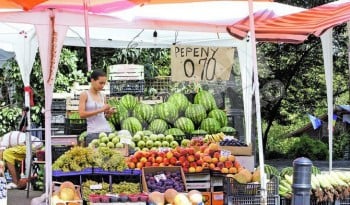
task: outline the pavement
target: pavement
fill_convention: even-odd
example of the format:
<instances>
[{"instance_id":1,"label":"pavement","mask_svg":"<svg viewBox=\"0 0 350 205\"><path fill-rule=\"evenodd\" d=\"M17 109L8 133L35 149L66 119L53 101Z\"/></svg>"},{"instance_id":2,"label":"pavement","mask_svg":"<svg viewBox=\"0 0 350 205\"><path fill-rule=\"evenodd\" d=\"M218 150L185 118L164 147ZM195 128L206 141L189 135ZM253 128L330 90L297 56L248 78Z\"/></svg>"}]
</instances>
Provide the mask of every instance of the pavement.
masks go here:
<instances>
[{"instance_id":1,"label":"pavement","mask_svg":"<svg viewBox=\"0 0 350 205\"><path fill-rule=\"evenodd\" d=\"M29 198L27 198L27 191L23 190L19 190L13 189L15 190L8 190L8 200L7 205L30 205L31 201L33 198L41 196L44 193L41 191L30 191L29 194ZM282 159L278 159L280 160L265 160L265 164L267 164L275 166L276 168L280 170L285 167L289 166L293 166L293 161L295 160ZM350 171L350 160L343 160L341 161L333 161L332 166L332 170L349 171ZM327 161L312 161L313 165L318 167L322 171L328 171L329 169L329 162ZM6 204L2 204L0 205L4 205Z\"/></svg>"}]
</instances>

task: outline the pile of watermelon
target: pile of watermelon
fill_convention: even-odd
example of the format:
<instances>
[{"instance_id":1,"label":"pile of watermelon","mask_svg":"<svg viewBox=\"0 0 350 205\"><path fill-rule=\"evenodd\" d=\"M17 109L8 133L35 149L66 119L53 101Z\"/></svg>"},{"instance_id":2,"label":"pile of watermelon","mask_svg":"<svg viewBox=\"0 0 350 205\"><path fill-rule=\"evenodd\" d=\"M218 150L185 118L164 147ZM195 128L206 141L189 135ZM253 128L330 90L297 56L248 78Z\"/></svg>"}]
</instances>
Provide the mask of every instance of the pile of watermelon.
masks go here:
<instances>
[{"instance_id":1,"label":"pile of watermelon","mask_svg":"<svg viewBox=\"0 0 350 205\"><path fill-rule=\"evenodd\" d=\"M117 111L109 120L111 125L112 125L117 129L124 129L128 130L133 134L139 131L145 130L149 130L156 134L184 135L213 134L220 132L235 132L234 128L227 126L228 120L225 111L218 109L213 95L209 91L201 90L195 96L193 105L183 93L175 93L169 96L166 102L158 104L152 106L138 101L137 98L129 94L123 96L118 100L116 97L108 98L109 104L117 109Z\"/></svg>"}]
</instances>

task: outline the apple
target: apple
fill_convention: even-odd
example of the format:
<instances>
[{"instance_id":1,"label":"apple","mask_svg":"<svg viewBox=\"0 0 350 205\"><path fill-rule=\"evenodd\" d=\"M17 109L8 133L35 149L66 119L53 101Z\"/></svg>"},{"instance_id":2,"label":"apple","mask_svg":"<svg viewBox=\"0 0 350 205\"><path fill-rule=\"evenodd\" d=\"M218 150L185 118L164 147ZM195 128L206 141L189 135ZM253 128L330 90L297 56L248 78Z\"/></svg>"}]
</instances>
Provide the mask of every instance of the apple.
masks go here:
<instances>
[{"instance_id":1,"label":"apple","mask_svg":"<svg viewBox=\"0 0 350 205\"><path fill-rule=\"evenodd\" d=\"M107 147L112 148L114 148L114 143L112 142L108 142L107 145Z\"/></svg>"},{"instance_id":2,"label":"apple","mask_svg":"<svg viewBox=\"0 0 350 205\"><path fill-rule=\"evenodd\" d=\"M158 136L156 134L152 134L149 136L150 140L155 141L159 140L158 139Z\"/></svg>"},{"instance_id":3,"label":"apple","mask_svg":"<svg viewBox=\"0 0 350 205\"><path fill-rule=\"evenodd\" d=\"M114 146L117 148L123 148L125 146L121 143L119 142Z\"/></svg>"},{"instance_id":4,"label":"apple","mask_svg":"<svg viewBox=\"0 0 350 205\"><path fill-rule=\"evenodd\" d=\"M151 140L147 140L146 143L146 147L150 149L151 148L153 147L153 141Z\"/></svg>"},{"instance_id":5,"label":"apple","mask_svg":"<svg viewBox=\"0 0 350 205\"><path fill-rule=\"evenodd\" d=\"M98 146L99 142L99 140L98 139L94 139L89 143L94 145L97 146Z\"/></svg>"},{"instance_id":6,"label":"apple","mask_svg":"<svg viewBox=\"0 0 350 205\"><path fill-rule=\"evenodd\" d=\"M99 147L107 147L106 143L101 142L99 145Z\"/></svg>"},{"instance_id":7,"label":"apple","mask_svg":"<svg viewBox=\"0 0 350 205\"><path fill-rule=\"evenodd\" d=\"M135 152L142 150L138 147L136 147L134 148Z\"/></svg>"},{"instance_id":8,"label":"apple","mask_svg":"<svg viewBox=\"0 0 350 205\"><path fill-rule=\"evenodd\" d=\"M183 139L181 142L181 146L184 147L188 147L190 144L190 140L188 139Z\"/></svg>"},{"instance_id":9,"label":"apple","mask_svg":"<svg viewBox=\"0 0 350 205\"><path fill-rule=\"evenodd\" d=\"M146 142L151 139L150 138L149 136L144 136L143 135L142 140Z\"/></svg>"},{"instance_id":10,"label":"apple","mask_svg":"<svg viewBox=\"0 0 350 205\"><path fill-rule=\"evenodd\" d=\"M144 136L144 132L142 131L138 131L134 134L137 135Z\"/></svg>"},{"instance_id":11,"label":"apple","mask_svg":"<svg viewBox=\"0 0 350 205\"><path fill-rule=\"evenodd\" d=\"M157 138L159 141L164 141L165 139L165 138L164 134L159 134L158 133Z\"/></svg>"},{"instance_id":12,"label":"apple","mask_svg":"<svg viewBox=\"0 0 350 205\"><path fill-rule=\"evenodd\" d=\"M113 137L111 141L112 143L117 144L119 141L120 143L120 138L118 136L114 136L116 137Z\"/></svg>"},{"instance_id":13,"label":"apple","mask_svg":"<svg viewBox=\"0 0 350 205\"><path fill-rule=\"evenodd\" d=\"M105 143L109 142L109 138L107 136L103 136L105 137L100 138L100 142Z\"/></svg>"},{"instance_id":14,"label":"apple","mask_svg":"<svg viewBox=\"0 0 350 205\"><path fill-rule=\"evenodd\" d=\"M132 141L137 142L141 140L142 139L141 135L137 134L136 134L132 137Z\"/></svg>"},{"instance_id":15,"label":"apple","mask_svg":"<svg viewBox=\"0 0 350 205\"><path fill-rule=\"evenodd\" d=\"M134 149L136 147L135 142L131 141L129 145L130 147Z\"/></svg>"},{"instance_id":16,"label":"apple","mask_svg":"<svg viewBox=\"0 0 350 205\"><path fill-rule=\"evenodd\" d=\"M162 146L162 142L160 141L155 141L154 144L155 147L161 147Z\"/></svg>"},{"instance_id":17,"label":"apple","mask_svg":"<svg viewBox=\"0 0 350 205\"><path fill-rule=\"evenodd\" d=\"M142 141L138 141L137 146L141 149L145 147L146 145L146 143L145 142L141 140Z\"/></svg>"},{"instance_id":18,"label":"apple","mask_svg":"<svg viewBox=\"0 0 350 205\"><path fill-rule=\"evenodd\" d=\"M108 137L110 141L115 137L117 136L116 133L109 133Z\"/></svg>"},{"instance_id":19,"label":"apple","mask_svg":"<svg viewBox=\"0 0 350 205\"><path fill-rule=\"evenodd\" d=\"M174 149L175 148L179 146L179 145L177 141L173 141L170 143L170 147Z\"/></svg>"},{"instance_id":20,"label":"apple","mask_svg":"<svg viewBox=\"0 0 350 205\"><path fill-rule=\"evenodd\" d=\"M174 137L171 135L166 135L165 138L165 140L169 142L169 143L173 141L174 141Z\"/></svg>"},{"instance_id":21,"label":"apple","mask_svg":"<svg viewBox=\"0 0 350 205\"><path fill-rule=\"evenodd\" d=\"M101 132L100 134L99 132L99 137L100 139L104 137L107 137L107 134L105 132Z\"/></svg>"},{"instance_id":22,"label":"apple","mask_svg":"<svg viewBox=\"0 0 350 205\"><path fill-rule=\"evenodd\" d=\"M168 141L162 141L162 147L169 147L170 145Z\"/></svg>"},{"instance_id":23,"label":"apple","mask_svg":"<svg viewBox=\"0 0 350 205\"><path fill-rule=\"evenodd\" d=\"M145 147L141 149L143 150L141 151L145 151L148 152L150 150L146 147Z\"/></svg>"}]
</instances>

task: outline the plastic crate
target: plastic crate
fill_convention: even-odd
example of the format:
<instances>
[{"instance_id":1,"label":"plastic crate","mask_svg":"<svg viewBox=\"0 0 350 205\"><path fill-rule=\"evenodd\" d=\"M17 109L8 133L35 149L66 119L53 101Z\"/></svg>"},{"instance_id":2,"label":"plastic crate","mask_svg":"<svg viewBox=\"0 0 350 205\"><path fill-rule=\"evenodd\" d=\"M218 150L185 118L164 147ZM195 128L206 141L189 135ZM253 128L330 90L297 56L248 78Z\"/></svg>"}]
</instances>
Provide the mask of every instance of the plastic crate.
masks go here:
<instances>
[{"instance_id":1,"label":"plastic crate","mask_svg":"<svg viewBox=\"0 0 350 205\"><path fill-rule=\"evenodd\" d=\"M52 162L54 162L62 155L67 151L71 149L71 147L72 147L74 146L60 145L55 145L53 146L52 147Z\"/></svg>"},{"instance_id":2,"label":"plastic crate","mask_svg":"<svg viewBox=\"0 0 350 205\"><path fill-rule=\"evenodd\" d=\"M258 196L260 195L261 185L260 183L252 183L242 184L238 182L233 178L229 177L224 177L223 181L224 191L227 196ZM267 183L266 188L268 197L269 196L278 195L278 181L277 177L273 176Z\"/></svg>"},{"instance_id":3,"label":"plastic crate","mask_svg":"<svg viewBox=\"0 0 350 205\"><path fill-rule=\"evenodd\" d=\"M226 202L226 198L223 204L228 205L260 205L261 203L261 196L229 196ZM274 195L276 196L267 196L267 205L279 205L280 203L280 199L278 195Z\"/></svg>"},{"instance_id":4,"label":"plastic crate","mask_svg":"<svg viewBox=\"0 0 350 205\"><path fill-rule=\"evenodd\" d=\"M65 111L66 109L66 99L52 99L51 110L60 110Z\"/></svg>"},{"instance_id":5,"label":"plastic crate","mask_svg":"<svg viewBox=\"0 0 350 205\"><path fill-rule=\"evenodd\" d=\"M52 133L53 137L55 135L62 135L66 134L64 133L65 129L64 131L65 127L65 123L51 123Z\"/></svg>"},{"instance_id":6,"label":"plastic crate","mask_svg":"<svg viewBox=\"0 0 350 205\"><path fill-rule=\"evenodd\" d=\"M110 82L110 96L116 96L120 95L129 94L143 95L144 91L144 87L145 81L143 80L113 80L111 81Z\"/></svg>"},{"instance_id":7,"label":"plastic crate","mask_svg":"<svg viewBox=\"0 0 350 205\"><path fill-rule=\"evenodd\" d=\"M146 89L154 88L155 89L159 92L169 92L172 85L174 84L171 80L171 76L160 76L158 77L145 79L145 85Z\"/></svg>"},{"instance_id":8,"label":"plastic crate","mask_svg":"<svg viewBox=\"0 0 350 205\"><path fill-rule=\"evenodd\" d=\"M51 112L51 123L63 123L61 124L65 123L65 119L66 113L64 110L54 110L52 111Z\"/></svg>"},{"instance_id":9,"label":"plastic crate","mask_svg":"<svg viewBox=\"0 0 350 205\"><path fill-rule=\"evenodd\" d=\"M72 135L79 135L83 132L87 130L87 126L86 119L72 119L66 118L65 121L65 128L64 130L65 134Z\"/></svg>"}]
</instances>

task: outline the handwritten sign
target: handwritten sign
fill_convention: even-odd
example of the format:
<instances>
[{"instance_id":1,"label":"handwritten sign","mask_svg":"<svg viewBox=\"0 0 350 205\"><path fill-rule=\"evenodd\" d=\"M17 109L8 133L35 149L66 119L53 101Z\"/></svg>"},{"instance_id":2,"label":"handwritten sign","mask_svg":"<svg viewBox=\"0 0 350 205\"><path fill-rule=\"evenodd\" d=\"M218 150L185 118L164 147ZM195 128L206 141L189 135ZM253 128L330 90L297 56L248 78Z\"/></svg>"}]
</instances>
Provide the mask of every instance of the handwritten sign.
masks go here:
<instances>
[{"instance_id":1,"label":"handwritten sign","mask_svg":"<svg viewBox=\"0 0 350 205\"><path fill-rule=\"evenodd\" d=\"M102 185L103 184L93 184L95 185L90 185L90 190L101 190L103 188Z\"/></svg>"},{"instance_id":2,"label":"handwritten sign","mask_svg":"<svg viewBox=\"0 0 350 205\"><path fill-rule=\"evenodd\" d=\"M178 46L176 45L171 48L171 58L172 80L175 81L196 81L194 82L204 81L229 80L230 74L234 61L234 48L218 47L211 47L189 46Z\"/></svg>"}]
</instances>

